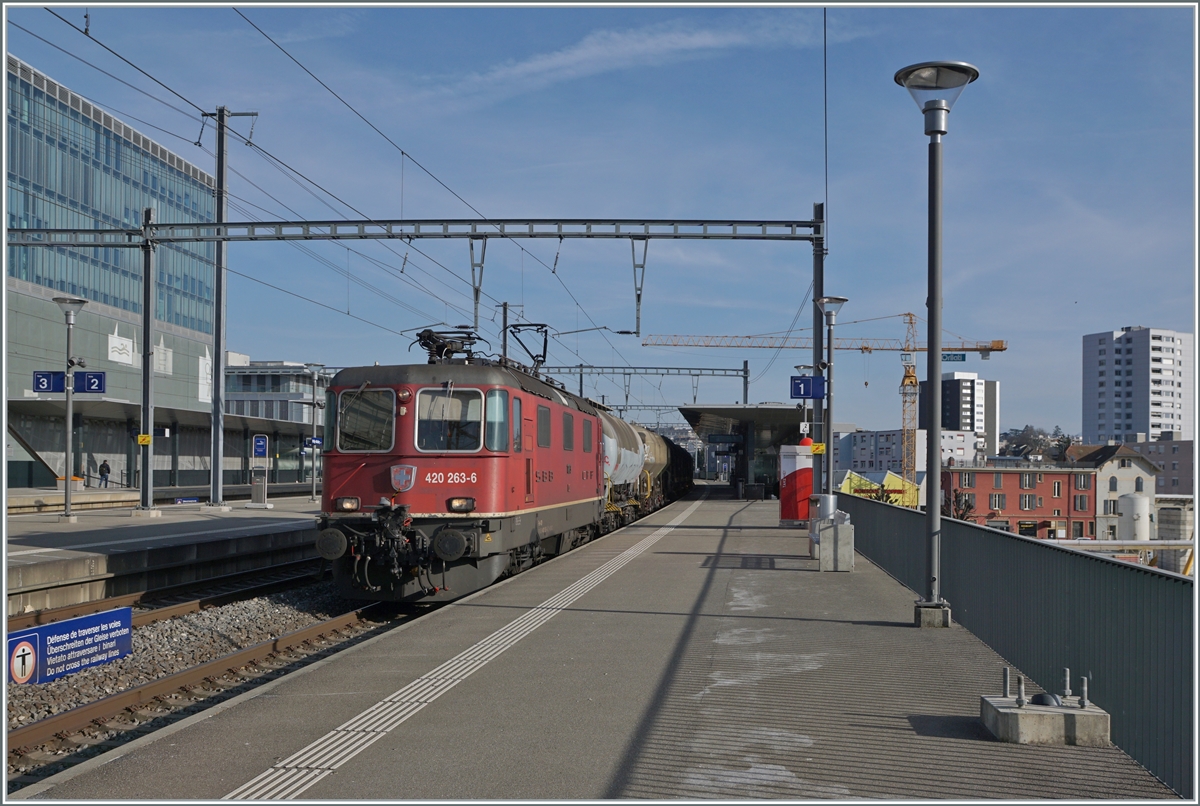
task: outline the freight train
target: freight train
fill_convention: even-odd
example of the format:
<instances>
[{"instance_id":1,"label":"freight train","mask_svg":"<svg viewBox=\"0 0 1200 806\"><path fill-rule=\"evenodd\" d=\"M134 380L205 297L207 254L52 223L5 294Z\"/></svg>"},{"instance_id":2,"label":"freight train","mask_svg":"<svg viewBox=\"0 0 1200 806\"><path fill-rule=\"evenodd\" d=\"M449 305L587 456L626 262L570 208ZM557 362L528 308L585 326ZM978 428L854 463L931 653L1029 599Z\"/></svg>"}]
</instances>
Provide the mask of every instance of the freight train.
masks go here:
<instances>
[{"instance_id":1,"label":"freight train","mask_svg":"<svg viewBox=\"0 0 1200 806\"><path fill-rule=\"evenodd\" d=\"M324 481L317 547L322 557L332 561L336 588L347 598L409 602L441 602L459 598L627 524L683 495L692 485L692 456L669 440L616 417L600 405L562 388L515 361L477 356L472 333L425 330L417 338L430 355L426 364L347 368L336 373L327 392L323 456Z\"/></svg>"}]
</instances>

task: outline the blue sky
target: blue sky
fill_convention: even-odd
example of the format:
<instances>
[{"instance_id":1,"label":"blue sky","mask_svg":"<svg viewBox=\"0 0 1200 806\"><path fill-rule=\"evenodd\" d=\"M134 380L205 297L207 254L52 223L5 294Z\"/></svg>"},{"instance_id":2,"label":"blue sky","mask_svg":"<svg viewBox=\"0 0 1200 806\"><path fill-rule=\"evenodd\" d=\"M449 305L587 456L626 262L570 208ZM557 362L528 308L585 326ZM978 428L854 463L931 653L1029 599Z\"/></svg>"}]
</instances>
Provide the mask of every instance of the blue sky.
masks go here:
<instances>
[{"instance_id":1,"label":"blue sky","mask_svg":"<svg viewBox=\"0 0 1200 806\"><path fill-rule=\"evenodd\" d=\"M424 174L228 7L164 8L90 6L90 34L201 107L259 111L253 141L370 218L472 218L471 206L491 218L807 219L826 196L821 8L240 8L244 13L437 178ZM920 112L891 76L905 64L938 59L969 60L982 72L955 105L945 139L945 338L1007 339L1009 351L955 366L1002 382L1001 425L1080 428L1081 335L1131 325L1195 330L1195 16L1192 7L1018 8L831 8L828 12L828 249L825 291L851 298L839 318L838 336L903 338L902 311L925 314L927 141ZM313 244L312 251L385 294L363 288L310 255L285 244L233 244L229 268L397 331L472 318L467 243L421 241L419 254L402 243ZM748 335L788 331L812 279L809 244L653 241L649 246L642 314L642 334ZM523 304L524 317L562 331L598 326L632 330L635 316L630 244L616 241L509 242L491 241L485 266L482 332L499 351L497 301ZM420 349L383 329L230 275L228 346L253 357L348 365L421 361ZM192 143L201 129L194 110L40 8L7 6L7 19L187 112L181 115L9 25L7 49L210 172L213 158ZM788 377L809 352L642 347L635 337L594 331L551 340L551 364L735 367L750 359L752 402L788 400ZM317 198L246 146L230 145L232 219L360 218L342 202ZM899 356L837 354L837 419L876 429L899 428ZM688 378L633 378L630 403L690 403L694 391ZM703 378L699 402L741 402L741 380ZM588 380L587 394L623 401L623 380ZM83 7L54 9L82 28ZM795 325L812 326L807 305Z\"/></svg>"}]
</instances>

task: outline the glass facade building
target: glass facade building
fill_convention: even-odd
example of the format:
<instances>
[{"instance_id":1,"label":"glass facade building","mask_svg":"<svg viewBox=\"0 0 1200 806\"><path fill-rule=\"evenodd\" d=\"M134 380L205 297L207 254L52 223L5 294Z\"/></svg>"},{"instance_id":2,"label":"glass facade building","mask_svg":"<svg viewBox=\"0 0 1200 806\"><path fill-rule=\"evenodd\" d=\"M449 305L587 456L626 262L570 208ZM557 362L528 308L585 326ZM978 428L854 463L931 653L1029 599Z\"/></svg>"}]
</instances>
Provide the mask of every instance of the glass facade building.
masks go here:
<instances>
[{"instance_id":1,"label":"glass facade building","mask_svg":"<svg viewBox=\"0 0 1200 806\"><path fill-rule=\"evenodd\" d=\"M10 55L7 59L7 208L9 228L139 228L143 208L154 208L156 223L212 222L215 218L214 178L112 117L78 95ZM8 276L141 316L141 250L124 248L8 247ZM156 252L156 320L211 337L213 322L214 243L162 245Z\"/></svg>"}]
</instances>

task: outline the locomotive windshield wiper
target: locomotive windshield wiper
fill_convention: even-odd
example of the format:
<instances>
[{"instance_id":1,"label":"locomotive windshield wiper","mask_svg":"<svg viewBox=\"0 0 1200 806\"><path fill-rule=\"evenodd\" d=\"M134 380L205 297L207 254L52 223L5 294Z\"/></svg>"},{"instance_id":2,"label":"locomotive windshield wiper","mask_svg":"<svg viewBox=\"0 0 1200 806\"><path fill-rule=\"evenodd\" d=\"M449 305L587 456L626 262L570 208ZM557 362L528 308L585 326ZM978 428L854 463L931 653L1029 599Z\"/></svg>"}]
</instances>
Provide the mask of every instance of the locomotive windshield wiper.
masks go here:
<instances>
[{"instance_id":1,"label":"locomotive windshield wiper","mask_svg":"<svg viewBox=\"0 0 1200 806\"><path fill-rule=\"evenodd\" d=\"M343 401L338 412L339 421L349 408L352 403L362 394L366 387L370 385L370 381L364 381L356 391L347 399L343 396Z\"/></svg>"}]
</instances>

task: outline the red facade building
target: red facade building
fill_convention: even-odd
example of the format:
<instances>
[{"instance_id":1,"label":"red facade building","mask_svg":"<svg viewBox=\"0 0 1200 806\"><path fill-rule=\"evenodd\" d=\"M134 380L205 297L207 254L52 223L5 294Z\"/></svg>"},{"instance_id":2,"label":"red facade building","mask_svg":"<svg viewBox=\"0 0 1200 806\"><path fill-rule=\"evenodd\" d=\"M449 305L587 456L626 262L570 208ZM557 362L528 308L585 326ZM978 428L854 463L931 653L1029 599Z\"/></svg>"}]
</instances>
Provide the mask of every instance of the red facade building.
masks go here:
<instances>
[{"instance_id":1,"label":"red facade building","mask_svg":"<svg viewBox=\"0 0 1200 806\"><path fill-rule=\"evenodd\" d=\"M1026 467L995 467L949 468L942 471L943 502L957 501L959 513L966 504L971 507L970 513L962 518L978 524L1039 538L1096 538L1096 470L1092 468L1064 468L1052 466L1030 466Z\"/></svg>"}]
</instances>

